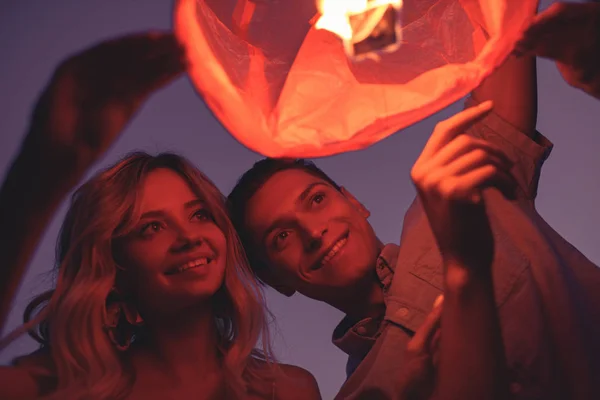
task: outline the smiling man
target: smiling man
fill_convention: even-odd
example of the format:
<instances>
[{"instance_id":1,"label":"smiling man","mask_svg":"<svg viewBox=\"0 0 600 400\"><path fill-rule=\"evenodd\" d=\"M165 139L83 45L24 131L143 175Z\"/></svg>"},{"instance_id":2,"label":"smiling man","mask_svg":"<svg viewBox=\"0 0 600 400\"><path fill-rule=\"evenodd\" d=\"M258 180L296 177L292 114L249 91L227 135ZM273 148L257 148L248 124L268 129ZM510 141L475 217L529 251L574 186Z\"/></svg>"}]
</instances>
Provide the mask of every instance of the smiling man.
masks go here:
<instances>
[{"instance_id":1,"label":"smiling man","mask_svg":"<svg viewBox=\"0 0 600 400\"><path fill-rule=\"evenodd\" d=\"M302 169L293 167L274 175L249 199L247 219L249 229L253 232L259 232L259 248L267 252L282 271L278 272L289 277L291 286L283 285L277 286L278 279L266 278L281 291L290 295L296 290L310 297L325 301L345 311L348 301L359 298L358 304L363 305L365 296L381 296L376 283L362 279L372 268L373 260L377 258L383 246L377 239L373 230L366 218L368 212L346 191L324 176L307 173ZM325 242L316 230L326 225L328 234ZM346 268L334 267L345 261ZM303 237L293 238L296 233ZM326 206L334 202L333 206Z\"/></svg>"},{"instance_id":2,"label":"smiling man","mask_svg":"<svg viewBox=\"0 0 600 400\"><path fill-rule=\"evenodd\" d=\"M445 289L442 258L429 224L422 205L418 197L406 212L400 246L381 243L368 221L369 212L360 202L313 164L302 160L266 159L258 162L242 176L229 196L232 215L256 274L266 283L289 297L296 292L329 304L347 314L333 332L333 343L349 355L348 378L337 397L341 399L405 398L403 374L408 367L404 352L411 338L425 320L434 301ZM474 92L467 105L493 100L495 109L438 152L439 157L456 162L427 165L423 179L438 179L452 167L455 173L466 165L487 157L511 160L510 172L498 178L516 185L514 196L509 200L494 189L483 192L495 240L495 250L492 269L495 295L509 371L511 399L585 399L600 398L595 378L598 374L600 322L600 270L545 223L534 208L540 170L553 145L536 130L536 102L535 61L529 58L512 58ZM446 226L444 231L435 234L459 235L454 226ZM435 128L450 131L455 128L445 120ZM447 180L450 190L461 190L458 182Z\"/></svg>"}]
</instances>

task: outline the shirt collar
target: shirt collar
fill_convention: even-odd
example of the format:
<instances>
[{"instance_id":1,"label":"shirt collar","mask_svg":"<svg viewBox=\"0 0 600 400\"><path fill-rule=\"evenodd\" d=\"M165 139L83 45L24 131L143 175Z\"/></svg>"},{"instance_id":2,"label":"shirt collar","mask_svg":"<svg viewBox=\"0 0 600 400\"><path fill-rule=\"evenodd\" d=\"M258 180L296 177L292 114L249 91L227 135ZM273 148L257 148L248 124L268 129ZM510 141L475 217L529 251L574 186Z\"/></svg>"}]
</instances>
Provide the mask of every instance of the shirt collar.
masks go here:
<instances>
[{"instance_id":1,"label":"shirt collar","mask_svg":"<svg viewBox=\"0 0 600 400\"><path fill-rule=\"evenodd\" d=\"M384 315L371 317L360 320L353 319L348 316L344 317L334 330L332 337L332 342L339 348L347 354L351 356L364 357L380 334ZM377 276L382 288L384 296L384 301L386 301L389 288L393 279L397 259L399 251L399 247L394 244L387 244L383 248L378 257L375 265Z\"/></svg>"}]
</instances>

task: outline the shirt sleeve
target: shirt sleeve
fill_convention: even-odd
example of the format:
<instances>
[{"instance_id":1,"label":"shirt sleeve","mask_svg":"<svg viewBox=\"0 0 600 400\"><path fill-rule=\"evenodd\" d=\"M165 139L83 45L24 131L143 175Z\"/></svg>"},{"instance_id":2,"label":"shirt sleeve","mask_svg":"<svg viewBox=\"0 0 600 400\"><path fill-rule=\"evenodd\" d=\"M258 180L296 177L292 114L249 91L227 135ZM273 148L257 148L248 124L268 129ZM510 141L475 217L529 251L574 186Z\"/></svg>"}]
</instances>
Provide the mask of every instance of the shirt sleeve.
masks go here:
<instances>
[{"instance_id":1,"label":"shirt sleeve","mask_svg":"<svg viewBox=\"0 0 600 400\"><path fill-rule=\"evenodd\" d=\"M535 199L542 165L550 155L553 145L546 137L536 131L534 138L530 138L527 134L521 131L492 111L488 116L474 125L467 131L469 135L489 141L500 148L510 159L514 163L512 174L516 179L520 189L520 194L529 200ZM469 108L480 103L471 96L465 101L465 108Z\"/></svg>"}]
</instances>

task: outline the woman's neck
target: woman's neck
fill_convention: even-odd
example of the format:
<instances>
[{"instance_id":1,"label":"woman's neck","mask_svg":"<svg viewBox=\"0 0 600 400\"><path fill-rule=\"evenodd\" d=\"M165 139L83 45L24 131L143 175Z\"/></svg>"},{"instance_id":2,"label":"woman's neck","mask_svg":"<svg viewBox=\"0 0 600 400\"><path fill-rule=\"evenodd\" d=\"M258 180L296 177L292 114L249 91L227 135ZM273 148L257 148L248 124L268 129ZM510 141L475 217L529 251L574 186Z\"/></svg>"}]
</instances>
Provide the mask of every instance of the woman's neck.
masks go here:
<instances>
[{"instance_id":1,"label":"woman's neck","mask_svg":"<svg viewBox=\"0 0 600 400\"><path fill-rule=\"evenodd\" d=\"M140 356L147 362L151 363L169 377L179 382L220 373L220 360L218 348L218 337L213 314L209 307L203 306L185 310L169 316L150 320L146 320L144 337L139 344Z\"/></svg>"}]
</instances>

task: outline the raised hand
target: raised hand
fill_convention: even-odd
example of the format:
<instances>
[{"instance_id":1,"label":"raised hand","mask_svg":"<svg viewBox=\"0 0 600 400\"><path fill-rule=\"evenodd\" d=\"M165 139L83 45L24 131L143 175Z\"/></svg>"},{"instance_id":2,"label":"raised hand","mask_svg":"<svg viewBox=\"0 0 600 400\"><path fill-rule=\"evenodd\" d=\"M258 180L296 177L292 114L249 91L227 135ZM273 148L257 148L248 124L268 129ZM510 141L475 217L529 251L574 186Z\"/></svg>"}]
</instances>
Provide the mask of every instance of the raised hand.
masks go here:
<instances>
[{"instance_id":1,"label":"raised hand","mask_svg":"<svg viewBox=\"0 0 600 400\"><path fill-rule=\"evenodd\" d=\"M536 16L517 47L517 53L530 54L555 60L558 68L566 82L575 87L583 90L596 98L600 99L600 2L594 2L574 3L560 2L552 4L548 9Z\"/></svg>"},{"instance_id":2,"label":"raised hand","mask_svg":"<svg viewBox=\"0 0 600 400\"><path fill-rule=\"evenodd\" d=\"M74 149L93 160L106 150L150 94L175 78L185 70L184 52L171 33L144 33L121 37L113 40L103 42L69 58L58 67L38 102L33 115L32 127L29 136L50 148L65 148Z\"/></svg>"},{"instance_id":3,"label":"raised hand","mask_svg":"<svg viewBox=\"0 0 600 400\"><path fill-rule=\"evenodd\" d=\"M462 134L472 125L487 115L492 109L492 102L486 102L466 110L438 124L412 170L411 175L441 253L444 267L444 309L442 313L438 370L436 376L436 393L442 398L454 399L473 398L505 399L507 391L505 359L495 301L492 274L492 263L494 255L494 239L487 215L482 191L498 189L508 198L515 198L516 183L510 173L511 163L504 153L489 142Z\"/></svg>"},{"instance_id":4,"label":"raised hand","mask_svg":"<svg viewBox=\"0 0 600 400\"><path fill-rule=\"evenodd\" d=\"M453 262L476 269L489 269L493 254L493 240L481 194L486 188L496 188L509 198L514 198L516 184L510 173L511 162L503 152L487 141L462 134L467 128L487 115L492 109L492 102L485 102L477 106L466 110L438 124L410 173L445 262Z\"/></svg>"},{"instance_id":5,"label":"raised hand","mask_svg":"<svg viewBox=\"0 0 600 400\"><path fill-rule=\"evenodd\" d=\"M14 294L19 285L21 278L43 232L60 203L98 157L106 151L149 95L185 71L184 53L171 33L145 33L127 36L101 43L69 58L58 67L35 107L29 132L0 189L0 257L3 261L0 271L0 331L3 326Z\"/></svg>"},{"instance_id":6,"label":"raised hand","mask_svg":"<svg viewBox=\"0 0 600 400\"><path fill-rule=\"evenodd\" d=\"M443 296L439 296L433 306L433 308L407 345L403 372L399 379L398 386L402 391L399 398L414 399L429 399L434 391L435 385L435 372L439 356L438 349L440 333L440 326L443 302Z\"/></svg>"}]
</instances>

